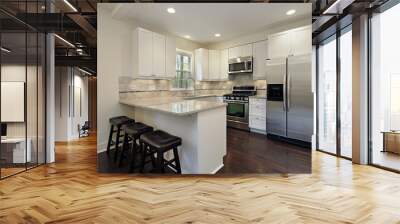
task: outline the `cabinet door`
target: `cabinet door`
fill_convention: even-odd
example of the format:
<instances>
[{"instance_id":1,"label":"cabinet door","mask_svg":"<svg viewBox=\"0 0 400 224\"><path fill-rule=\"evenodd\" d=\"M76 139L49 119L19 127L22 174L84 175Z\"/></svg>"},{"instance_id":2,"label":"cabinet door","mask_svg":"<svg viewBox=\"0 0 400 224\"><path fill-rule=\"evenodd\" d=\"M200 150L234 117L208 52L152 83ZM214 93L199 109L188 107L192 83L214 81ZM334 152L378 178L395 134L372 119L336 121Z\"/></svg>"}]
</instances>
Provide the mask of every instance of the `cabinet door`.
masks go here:
<instances>
[{"instance_id":1,"label":"cabinet door","mask_svg":"<svg viewBox=\"0 0 400 224\"><path fill-rule=\"evenodd\" d=\"M153 74L157 77L165 77L165 36L157 33L153 33L152 37L153 41Z\"/></svg>"},{"instance_id":2,"label":"cabinet door","mask_svg":"<svg viewBox=\"0 0 400 224\"><path fill-rule=\"evenodd\" d=\"M311 28L312 27L309 26L297 29L296 29L290 32L291 34L291 50L290 55L298 56L299 55L310 54L312 51L312 45Z\"/></svg>"},{"instance_id":3,"label":"cabinet door","mask_svg":"<svg viewBox=\"0 0 400 224\"><path fill-rule=\"evenodd\" d=\"M217 50L209 50L209 75L208 79L211 80L218 80L220 75L219 76L220 70L220 52Z\"/></svg>"},{"instance_id":4,"label":"cabinet door","mask_svg":"<svg viewBox=\"0 0 400 224\"><path fill-rule=\"evenodd\" d=\"M229 56L229 59L240 57L240 47L232 47L234 48L229 48L228 52Z\"/></svg>"},{"instance_id":5,"label":"cabinet door","mask_svg":"<svg viewBox=\"0 0 400 224\"><path fill-rule=\"evenodd\" d=\"M166 41L166 77L169 78L174 78L176 75L176 45L175 38L166 36Z\"/></svg>"},{"instance_id":6,"label":"cabinet door","mask_svg":"<svg viewBox=\"0 0 400 224\"><path fill-rule=\"evenodd\" d=\"M209 76L209 61L208 56L209 58L208 51L209 50L202 48L195 50L195 66L196 80L207 80Z\"/></svg>"},{"instance_id":7,"label":"cabinet door","mask_svg":"<svg viewBox=\"0 0 400 224\"><path fill-rule=\"evenodd\" d=\"M223 49L225 50L221 50L220 59L220 78L218 79L223 80L227 80L228 78L228 57L229 59L228 53L228 49Z\"/></svg>"},{"instance_id":8,"label":"cabinet door","mask_svg":"<svg viewBox=\"0 0 400 224\"><path fill-rule=\"evenodd\" d=\"M253 55L253 51L252 44L248 44L240 46L240 57L254 56Z\"/></svg>"},{"instance_id":9,"label":"cabinet door","mask_svg":"<svg viewBox=\"0 0 400 224\"><path fill-rule=\"evenodd\" d=\"M266 79L266 59L268 59L268 49L267 41L261 41L253 44L253 78L254 80L261 79Z\"/></svg>"},{"instance_id":10,"label":"cabinet door","mask_svg":"<svg viewBox=\"0 0 400 224\"><path fill-rule=\"evenodd\" d=\"M291 48L291 36L290 32L281 32L283 33L274 34L269 36L268 39L268 57L271 59L277 58L286 57L290 54Z\"/></svg>"},{"instance_id":11,"label":"cabinet door","mask_svg":"<svg viewBox=\"0 0 400 224\"><path fill-rule=\"evenodd\" d=\"M138 55L138 59L137 57L138 62L137 64L138 68L137 71L139 76L152 76L153 74L153 33L150 31L138 28L138 33L137 43Z\"/></svg>"}]
</instances>

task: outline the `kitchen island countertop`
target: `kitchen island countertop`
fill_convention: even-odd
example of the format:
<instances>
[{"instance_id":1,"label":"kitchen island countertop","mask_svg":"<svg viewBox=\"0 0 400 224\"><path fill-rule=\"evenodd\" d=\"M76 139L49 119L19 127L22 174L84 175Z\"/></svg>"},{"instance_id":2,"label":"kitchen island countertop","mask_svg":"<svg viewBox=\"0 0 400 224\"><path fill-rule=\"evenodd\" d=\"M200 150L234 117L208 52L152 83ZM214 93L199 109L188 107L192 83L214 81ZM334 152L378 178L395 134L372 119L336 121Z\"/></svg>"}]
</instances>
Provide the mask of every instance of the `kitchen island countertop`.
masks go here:
<instances>
[{"instance_id":1,"label":"kitchen island countertop","mask_svg":"<svg viewBox=\"0 0 400 224\"><path fill-rule=\"evenodd\" d=\"M156 111L163 112L175 115L183 116L192 114L221 107L226 107L227 103L217 102L203 101L200 99L191 99L186 100L182 98L147 98L143 99L136 99L132 100L124 99L120 99L120 103L131 106L138 107L144 109L154 110Z\"/></svg>"}]
</instances>

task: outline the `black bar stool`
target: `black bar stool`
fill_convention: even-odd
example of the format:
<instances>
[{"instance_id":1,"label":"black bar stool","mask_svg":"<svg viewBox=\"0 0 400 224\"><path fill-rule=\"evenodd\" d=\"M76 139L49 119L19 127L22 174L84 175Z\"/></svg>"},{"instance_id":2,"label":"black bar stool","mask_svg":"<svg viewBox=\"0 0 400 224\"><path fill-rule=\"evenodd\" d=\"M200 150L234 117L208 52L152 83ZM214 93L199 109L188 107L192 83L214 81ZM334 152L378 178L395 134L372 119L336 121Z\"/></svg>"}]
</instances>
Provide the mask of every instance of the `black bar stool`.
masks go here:
<instances>
[{"instance_id":1,"label":"black bar stool","mask_svg":"<svg viewBox=\"0 0 400 224\"><path fill-rule=\"evenodd\" d=\"M119 151L120 138L124 136L121 134L122 126L123 125L130 123L134 123L136 121L133 121L135 120L125 116L117 116L119 117L114 117L109 119L110 124L111 124L108 142L107 147L107 154L108 156L111 149L111 146L115 145L115 156L114 160L115 162L117 161L118 149ZM115 140L113 140L113 134L116 133Z\"/></svg>"},{"instance_id":2,"label":"black bar stool","mask_svg":"<svg viewBox=\"0 0 400 224\"><path fill-rule=\"evenodd\" d=\"M155 153L157 155L155 168L157 173L164 173L167 166L170 166L176 170L176 173L181 174L181 169L178 151L177 147L182 144L181 138L172 135L166 132L160 130L156 130L156 131L143 134L140 137L140 142L142 149L143 154L142 161L142 167L141 172L143 172L146 161L146 156L151 156L152 161ZM169 151L173 150L174 159L168 160L164 160L164 153Z\"/></svg>"},{"instance_id":3,"label":"black bar stool","mask_svg":"<svg viewBox=\"0 0 400 224\"><path fill-rule=\"evenodd\" d=\"M137 123L131 123L124 125L123 129L125 134L121 153L118 164L118 166L121 166L122 160L123 159L125 150L129 149L131 152L130 172L133 172L135 167L136 155L140 148L137 147L137 141L140 137L141 135L145 133L151 132L153 131L153 127L147 125L140 122L135 122ZM132 143L132 147L130 147L131 142Z\"/></svg>"}]
</instances>

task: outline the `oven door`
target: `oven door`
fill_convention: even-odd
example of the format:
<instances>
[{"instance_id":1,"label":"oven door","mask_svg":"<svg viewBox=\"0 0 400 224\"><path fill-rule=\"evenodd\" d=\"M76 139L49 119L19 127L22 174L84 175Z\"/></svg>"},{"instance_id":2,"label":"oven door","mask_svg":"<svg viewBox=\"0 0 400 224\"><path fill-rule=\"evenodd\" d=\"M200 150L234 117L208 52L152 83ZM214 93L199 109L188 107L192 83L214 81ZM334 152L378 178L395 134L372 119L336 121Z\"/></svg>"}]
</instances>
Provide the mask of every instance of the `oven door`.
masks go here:
<instances>
[{"instance_id":1,"label":"oven door","mask_svg":"<svg viewBox=\"0 0 400 224\"><path fill-rule=\"evenodd\" d=\"M227 120L239 122L248 124L248 103L246 102L230 101L226 101L224 102L228 103L227 110Z\"/></svg>"}]
</instances>

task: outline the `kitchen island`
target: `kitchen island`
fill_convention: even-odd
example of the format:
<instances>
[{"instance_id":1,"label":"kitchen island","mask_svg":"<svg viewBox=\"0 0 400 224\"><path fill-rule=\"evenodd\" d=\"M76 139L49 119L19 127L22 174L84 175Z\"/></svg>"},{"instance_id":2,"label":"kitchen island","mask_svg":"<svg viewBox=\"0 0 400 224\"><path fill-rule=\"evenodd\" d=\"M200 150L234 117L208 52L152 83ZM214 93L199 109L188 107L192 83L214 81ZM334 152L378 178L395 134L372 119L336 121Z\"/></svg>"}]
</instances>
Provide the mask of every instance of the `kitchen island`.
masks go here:
<instances>
[{"instance_id":1,"label":"kitchen island","mask_svg":"<svg viewBox=\"0 0 400 224\"><path fill-rule=\"evenodd\" d=\"M223 158L226 154L226 104L221 102L213 102L205 101L200 99L186 100L182 98L147 98L145 99L120 99L120 103L132 107L135 120L145 123L152 126L156 129L160 129L182 138L182 146L178 147L182 171L183 174L213 174L223 167Z\"/></svg>"}]
</instances>

